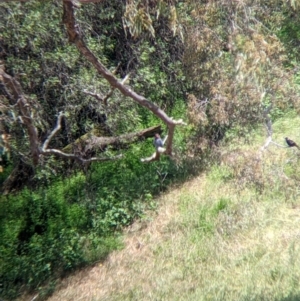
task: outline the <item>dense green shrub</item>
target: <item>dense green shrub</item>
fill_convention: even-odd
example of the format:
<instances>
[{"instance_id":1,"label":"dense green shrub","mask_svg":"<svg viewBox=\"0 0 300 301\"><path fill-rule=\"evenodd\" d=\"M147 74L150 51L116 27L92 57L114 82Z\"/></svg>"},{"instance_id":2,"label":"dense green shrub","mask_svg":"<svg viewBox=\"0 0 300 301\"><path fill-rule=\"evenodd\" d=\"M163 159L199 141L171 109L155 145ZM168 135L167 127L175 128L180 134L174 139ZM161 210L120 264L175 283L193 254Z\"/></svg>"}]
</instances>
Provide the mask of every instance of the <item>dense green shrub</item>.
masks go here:
<instances>
[{"instance_id":1,"label":"dense green shrub","mask_svg":"<svg viewBox=\"0 0 300 301\"><path fill-rule=\"evenodd\" d=\"M156 207L153 197L167 188L170 184L189 176L186 165L177 165L175 161L163 156L162 161L149 164L141 164L140 158L153 152L152 141L147 141L139 145L131 147L122 160L92 164L87 173L79 172L68 178L57 179L47 186L42 186L34 191L27 188L18 193L1 196L0 201L0 295L9 298L13 298L23 290L53 288L56 279L78 267L103 259L112 250L121 246L118 236L119 231L135 219L142 216L146 209ZM182 141L177 141L178 145L184 145Z\"/></svg>"}]
</instances>

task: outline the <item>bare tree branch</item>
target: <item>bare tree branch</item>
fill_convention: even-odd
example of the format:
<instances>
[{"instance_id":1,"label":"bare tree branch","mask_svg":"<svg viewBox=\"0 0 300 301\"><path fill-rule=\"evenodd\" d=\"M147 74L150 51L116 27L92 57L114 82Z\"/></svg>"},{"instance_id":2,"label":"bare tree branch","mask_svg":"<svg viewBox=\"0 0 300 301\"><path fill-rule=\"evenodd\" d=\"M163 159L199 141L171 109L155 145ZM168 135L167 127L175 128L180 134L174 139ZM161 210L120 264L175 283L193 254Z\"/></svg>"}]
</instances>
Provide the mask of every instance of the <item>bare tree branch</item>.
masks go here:
<instances>
[{"instance_id":1,"label":"bare tree branch","mask_svg":"<svg viewBox=\"0 0 300 301\"><path fill-rule=\"evenodd\" d=\"M123 95L129 97L142 106L148 109L165 123L168 128L168 138L166 142L166 147L163 152L156 151L155 159L159 159L160 154L172 155L172 145L175 127L177 125L181 125L186 124L181 120L175 120L167 115L161 108L144 97L138 94L125 84L131 74L126 75L123 80L118 80L94 55L84 42L81 36L79 28L74 16L74 8L78 2L85 3L96 1L83 0L79 1L63 0L64 13L63 20L66 26L70 42L74 43L80 52L96 69L108 82L111 86L111 90L104 98L97 94L84 91L88 94L97 98L107 104L108 99L113 93L114 89L118 89ZM56 149L48 149L49 145L53 138L61 128L61 121L64 114L60 113L55 127L45 141L41 147L38 135L38 131L34 123L33 111L30 104L23 93L19 82L4 71L4 65L0 65L0 79L3 83L3 87L7 93L4 93L10 102L12 106L17 106L19 111L19 118L26 127L29 139L31 155L34 165L38 164L41 155L46 155L53 154L61 157L75 159L85 163L95 161L105 161L119 158L121 156L102 158L94 158L86 159L81 156L69 153ZM97 137L93 136L88 138L84 151L85 154L96 146L103 148L109 145L125 145L145 138L150 133L153 137L152 131L156 129L146 129L147 134L141 132L128 134L117 137Z\"/></svg>"},{"instance_id":2,"label":"bare tree branch","mask_svg":"<svg viewBox=\"0 0 300 301\"><path fill-rule=\"evenodd\" d=\"M89 95L97 99L97 100L101 102L106 106L108 105L108 99L112 96L115 89L116 88L112 88L105 96L101 96L101 95L96 93L90 92L86 90L83 91L84 93Z\"/></svg>"},{"instance_id":3,"label":"bare tree branch","mask_svg":"<svg viewBox=\"0 0 300 301\"><path fill-rule=\"evenodd\" d=\"M158 147L158 148L155 153L152 154L152 156L145 158L141 158L141 162L146 162L146 163L154 161L156 161L160 160L160 155L165 153L166 149L162 147Z\"/></svg>"},{"instance_id":4,"label":"bare tree branch","mask_svg":"<svg viewBox=\"0 0 300 301\"><path fill-rule=\"evenodd\" d=\"M43 151L43 155L57 155L57 156L69 159L74 159L81 162L82 163L88 163L98 161L107 161L120 159L123 155L121 154L116 156L110 157L94 157L87 159L85 159L80 156L78 156L74 154L68 154L56 149L45 149L47 150Z\"/></svg>"},{"instance_id":5,"label":"bare tree branch","mask_svg":"<svg viewBox=\"0 0 300 301\"><path fill-rule=\"evenodd\" d=\"M103 96L102 96L99 94L87 91L88 90L83 90L84 93L93 97L97 99L98 101L103 102L104 102L104 100Z\"/></svg>"},{"instance_id":6,"label":"bare tree branch","mask_svg":"<svg viewBox=\"0 0 300 301\"><path fill-rule=\"evenodd\" d=\"M21 121L27 129L30 145L30 150L34 165L38 164L41 155L50 155L52 154L63 158L72 159L85 163L100 161L116 160L122 157L122 155L111 157L101 157L83 158L83 157L67 151L61 150L50 148L48 148L51 141L61 128L61 123L64 115L61 111L58 116L55 128L51 132L41 147L38 138L38 131L34 124L34 121L32 117L31 105L23 94L21 86L17 80L6 73L3 66L0 70L0 79L3 83L4 88L8 91L9 95L6 95L12 106L18 107ZM112 146L119 149L127 145L149 137L153 137L156 132L161 133L161 126L159 125L138 132L126 134L116 137L98 137L91 135L87 135L85 140L84 138L78 139L78 144L84 142L83 155L85 155L89 152L97 149L104 150L107 146Z\"/></svg>"},{"instance_id":7,"label":"bare tree branch","mask_svg":"<svg viewBox=\"0 0 300 301\"><path fill-rule=\"evenodd\" d=\"M48 147L49 144L52 139L55 135L61 128L61 122L64 115L61 111L58 116L56 127L54 128L48 137L45 141L42 147L42 151L45 152Z\"/></svg>"},{"instance_id":8,"label":"bare tree branch","mask_svg":"<svg viewBox=\"0 0 300 301\"><path fill-rule=\"evenodd\" d=\"M90 92L86 90L83 91L84 93L96 98L99 102L100 100L106 107L108 104L108 99L112 96L115 89L113 86L110 91L104 96L100 96L102 95L96 93ZM127 74L121 82L123 85L129 78L130 74Z\"/></svg>"},{"instance_id":9,"label":"bare tree branch","mask_svg":"<svg viewBox=\"0 0 300 301\"><path fill-rule=\"evenodd\" d=\"M138 142L138 141L142 141L147 138L153 138L156 133L161 133L161 126L154 126L137 132L124 134L116 137L101 137L97 136L91 132L86 134L82 136L73 143L66 146L63 150L66 153L70 153L79 149L81 149L82 154L85 154L89 152L94 152L98 150L105 150L109 146L115 149L125 148L127 145Z\"/></svg>"},{"instance_id":10,"label":"bare tree branch","mask_svg":"<svg viewBox=\"0 0 300 301\"><path fill-rule=\"evenodd\" d=\"M263 115L265 119L266 129L267 127L267 133L268 135L266 140L264 144L260 149L261 152L265 151L271 143L279 147L283 148L287 148L289 146L284 146L272 141L272 137L273 131L271 118L270 118L269 114L272 108L272 105L271 105L263 111Z\"/></svg>"},{"instance_id":11,"label":"bare tree branch","mask_svg":"<svg viewBox=\"0 0 300 301\"><path fill-rule=\"evenodd\" d=\"M176 121L171 118L161 109L155 104L151 102L144 97L138 94L130 88L125 85L114 76L96 57L93 53L87 46L83 40L79 28L79 26L76 22L74 14L74 5L72 0L63 0L63 9L64 7L63 21L66 27L70 42L75 44L82 55L95 67L99 74L103 76L113 88L117 88L123 95L129 97L142 106L146 108L152 112L166 124L168 128L168 138L166 148L166 155L172 155L172 146L174 134L175 126L183 124L182 120Z\"/></svg>"},{"instance_id":12,"label":"bare tree branch","mask_svg":"<svg viewBox=\"0 0 300 301\"><path fill-rule=\"evenodd\" d=\"M284 148L289 148L289 146L281 145L271 140L270 143L271 143L279 147Z\"/></svg>"}]
</instances>

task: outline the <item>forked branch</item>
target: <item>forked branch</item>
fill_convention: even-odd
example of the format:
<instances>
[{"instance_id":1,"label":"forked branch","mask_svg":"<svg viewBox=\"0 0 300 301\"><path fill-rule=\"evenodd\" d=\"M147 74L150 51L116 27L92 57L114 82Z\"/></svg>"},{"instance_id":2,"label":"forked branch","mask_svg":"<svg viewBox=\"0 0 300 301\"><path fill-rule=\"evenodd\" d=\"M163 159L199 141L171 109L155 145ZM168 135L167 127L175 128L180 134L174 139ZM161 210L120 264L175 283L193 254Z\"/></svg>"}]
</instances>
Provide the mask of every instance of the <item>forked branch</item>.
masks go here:
<instances>
[{"instance_id":1,"label":"forked branch","mask_svg":"<svg viewBox=\"0 0 300 301\"><path fill-rule=\"evenodd\" d=\"M58 149L48 148L51 141L61 128L61 123L64 115L61 111L58 116L55 128L51 132L43 144L41 146L38 137L38 130L35 125L35 121L33 117L32 110L30 103L27 99L22 90L20 83L14 78L6 73L2 64L0 70L0 80L2 81L3 85L7 91L7 97L10 102L11 106L17 107L18 109L19 118L27 130L28 135L30 144L30 151L34 166L39 163L40 156L45 155L55 155L63 158L74 159L83 163L87 163L97 161L102 161L115 160L121 158L122 155L111 157L100 157L84 158L80 156L73 154L67 153ZM135 134L132 134L132 136L139 136L140 132ZM105 144L109 146L109 141Z\"/></svg>"},{"instance_id":2,"label":"forked branch","mask_svg":"<svg viewBox=\"0 0 300 301\"><path fill-rule=\"evenodd\" d=\"M273 129L272 126L272 122L270 117L269 114L272 108L272 106L270 106L264 110L263 113L264 118L267 131L267 137L264 144L260 149L261 152L265 151L271 143L279 147L283 148L287 148L289 146L284 146L277 143L272 140Z\"/></svg>"},{"instance_id":3,"label":"forked branch","mask_svg":"<svg viewBox=\"0 0 300 301\"><path fill-rule=\"evenodd\" d=\"M186 124L181 120L175 121L170 117L160 108L155 104L151 102L143 96L137 93L123 83L123 81L120 81L108 70L87 46L84 41L80 31L79 26L76 22L74 11L75 6L72 0L63 0L63 6L64 12L63 17L63 21L66 27L70 42L75 44L78 49L83 56L93 65L100 75L102 75L108 82L111 85L112 89L116 88L125 96L129 97L136 102L149 110L166 124L168 128L168 139L166 145L166 149L165 154L172 156L172 147L175 128L176 125L181 125Z\"/></svg>"},{"instance_id":4,"label":"forked branch","mask_svg":"<svg viewBox=\"0 0 300 301\"><path fill-rule=\"evenodd\" d=\"M45 141L42 147L42 151L45 152L48 148L49 144L52 139L61 128L61 122L64 115L61 111L58 116L56 127L54 128L48 137Z\"/></svg>"},{"instance_id":5,"label":"forked branch","mask_svg":"<svg viewBox=\"0 0 300 301\"><path fill-rule=\"evenodd\" d=\"M19 118L27 129L27 131L30 143L30 152L34 165L38 164L41 155L54 155L63 158L76 160L83 163L88 163L98 161L104 161L120 159L122 155L106 157L95 157L87 158L87 153L95 153L98 151L104 151L109 146L115 149L120 149L125 148L130 144L138 142L150 137L153 137L155 133L161 133L161 125L151 127L138 132L130 133L114 137L99 137L90 133L83 136L70 145L61 150L53 148L49 148L49 144L55 136L60 130L64 113L60 112L58 115L56 124L54 128L46 139L43 144L40 143L38 137L38 130L35 126L35 121L33 117L31 105L22 91L21 85L17 80L6 73L3 67L0 71L0 77L6 90L8 91L10 104L18 108ZM82 152L78 155L71 151L80 148L83 143Z\"/></svg>"}]
</instances>

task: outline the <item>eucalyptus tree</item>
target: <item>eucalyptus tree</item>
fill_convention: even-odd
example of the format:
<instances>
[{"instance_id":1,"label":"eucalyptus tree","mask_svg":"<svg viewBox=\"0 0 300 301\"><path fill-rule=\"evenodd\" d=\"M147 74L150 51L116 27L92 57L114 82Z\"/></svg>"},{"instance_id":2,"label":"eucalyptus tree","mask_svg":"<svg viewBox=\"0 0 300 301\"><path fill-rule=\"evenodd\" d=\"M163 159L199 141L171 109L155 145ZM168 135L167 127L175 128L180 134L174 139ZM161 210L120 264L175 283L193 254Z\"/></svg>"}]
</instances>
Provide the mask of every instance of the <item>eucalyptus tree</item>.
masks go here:
<instances>
[{"instance_id":1,"label":"eucalyptus tree","mask_svg":"<svg viewBox=\"0 0 300 301\"><path fill-rule=\"evenodd\" d=\"M298 11L299 7L296 1L250 1L246 0L236 1L208 0L210 1L190 1L190 16L191 20L187 25L184 59L186 76L191 84L188 97L189 117L191 123L195 125L196 134L193 148L196 149L195 144L198 140L198 149L208 148L224 136L227 129L233 128L242 135L247 134L248 128L264 121L267 110L272 115L280 114L286 109L292 107L299 109L298 90L295 80L298 72L297 62L291 59L287 50L287 44L283 43L281 39L283 25ZM287 37L286 42L290 43Z\"/></svg>"},{"instance_id":2,"label":"eucalyptus tree","mask_svg":"<svg viewBox=\"0 0 300 301\"><path fill-rule=\"evenodd\" d=\"M173 92L186 94L190 122L195 125L195 139L191 141L191 149L201 149L209 147L223 137L227 129L235 127L242 133L251 125L263 120L267 109L272 105L275 111L297 105L297 95L294 84L295 66L291 63L285 47L279 38L281 25L291 18L289 11L298 11L298 2L291 0L286 2L255 0L230 1L220 0L196 1L170 1L156 0L152 1L64 0L42 1L25 0L1 2L1 27L4 33L1 39L1 74L2 86L1 108L3 125L1 131L11 134L10 150L23 161L41 165L48 155L76 159L82 162L116 159L120 156L102 154L109 144L119 141L131 143L141 138L141 131L150 113L162 121L168 130L165 154L171 156L175 126L185 123L180 119L176 121L167 114L173 101ZM157 59L160 68L150 69ZM145 68L141 67L143 59L149 64ZM165 90L166 85L172 86L172 92ZM150 127L150 137L155 130ZM152 156L155 160L160 156Z\"/></svg>"},{"instance_id":3,"label":"eucalyptus tree","mask_svg":"<svg viewBox=\"0 0 300 301\"><path fill-rule=\"evenodd\" d=\"M0 4L1 21L0 25L4 32L1 42L1 58L0 73L2 85L1 108L3 124L1 131L10 134L11 148L13 155L29 165L43 164L46 156L53 155L65 159L74 159L84 163L118 159L121 155L93 155L101 153L109 146L117 143L121 146L149 136L153 136L156 131L161 131L160 126L146 130L141 129L139 107L143 107L161 120L168 128L168 138L164 153L171 157L175 125L184 125L183 119L176 120L168 115L166 110L159 106L164 103L159 100L151 100L143 96L143 87L137 85L138 63L132 63L139 57L138 48L142 41L150 40L152 44L156 44L155 27L152 21L155 14L158 24L163 17L166 23L157 27L165 30L164 36L174 40L169 44L180 43L181 28L177 20L175 5L157 1L146 3L135 1L29 1L10 1ZM114 57L120 54L113 50L121 36L124 42L123 49L132 48L127 53L127 59ZM171 67L166 73L172 74L176 68ZM103 32L99 32L99 24L103 25ZM147 85L147 77L142 81Z\"/></svg>"}]
</instances>

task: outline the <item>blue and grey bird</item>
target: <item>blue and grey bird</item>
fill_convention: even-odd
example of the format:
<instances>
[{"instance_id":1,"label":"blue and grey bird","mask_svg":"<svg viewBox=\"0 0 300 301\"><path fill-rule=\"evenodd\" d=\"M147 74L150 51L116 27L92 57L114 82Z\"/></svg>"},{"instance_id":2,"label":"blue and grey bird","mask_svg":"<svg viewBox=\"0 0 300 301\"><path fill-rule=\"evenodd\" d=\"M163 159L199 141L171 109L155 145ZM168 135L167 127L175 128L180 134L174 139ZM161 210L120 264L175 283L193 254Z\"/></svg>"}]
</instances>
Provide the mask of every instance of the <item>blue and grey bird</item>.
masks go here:
<instances>
[{"instance_id":1,"label":"blue and grey bird","mask_svg":"<svg viewBox=\"0 0 300 301\"><path fill-rule=\"evenodd\" d=\"M158 147L163 147L163 143L164 144L159 134L157 133L156 133L154 138L154 142L153 143L156 149L160 148Z\"/></svg>"}]
</instances>

